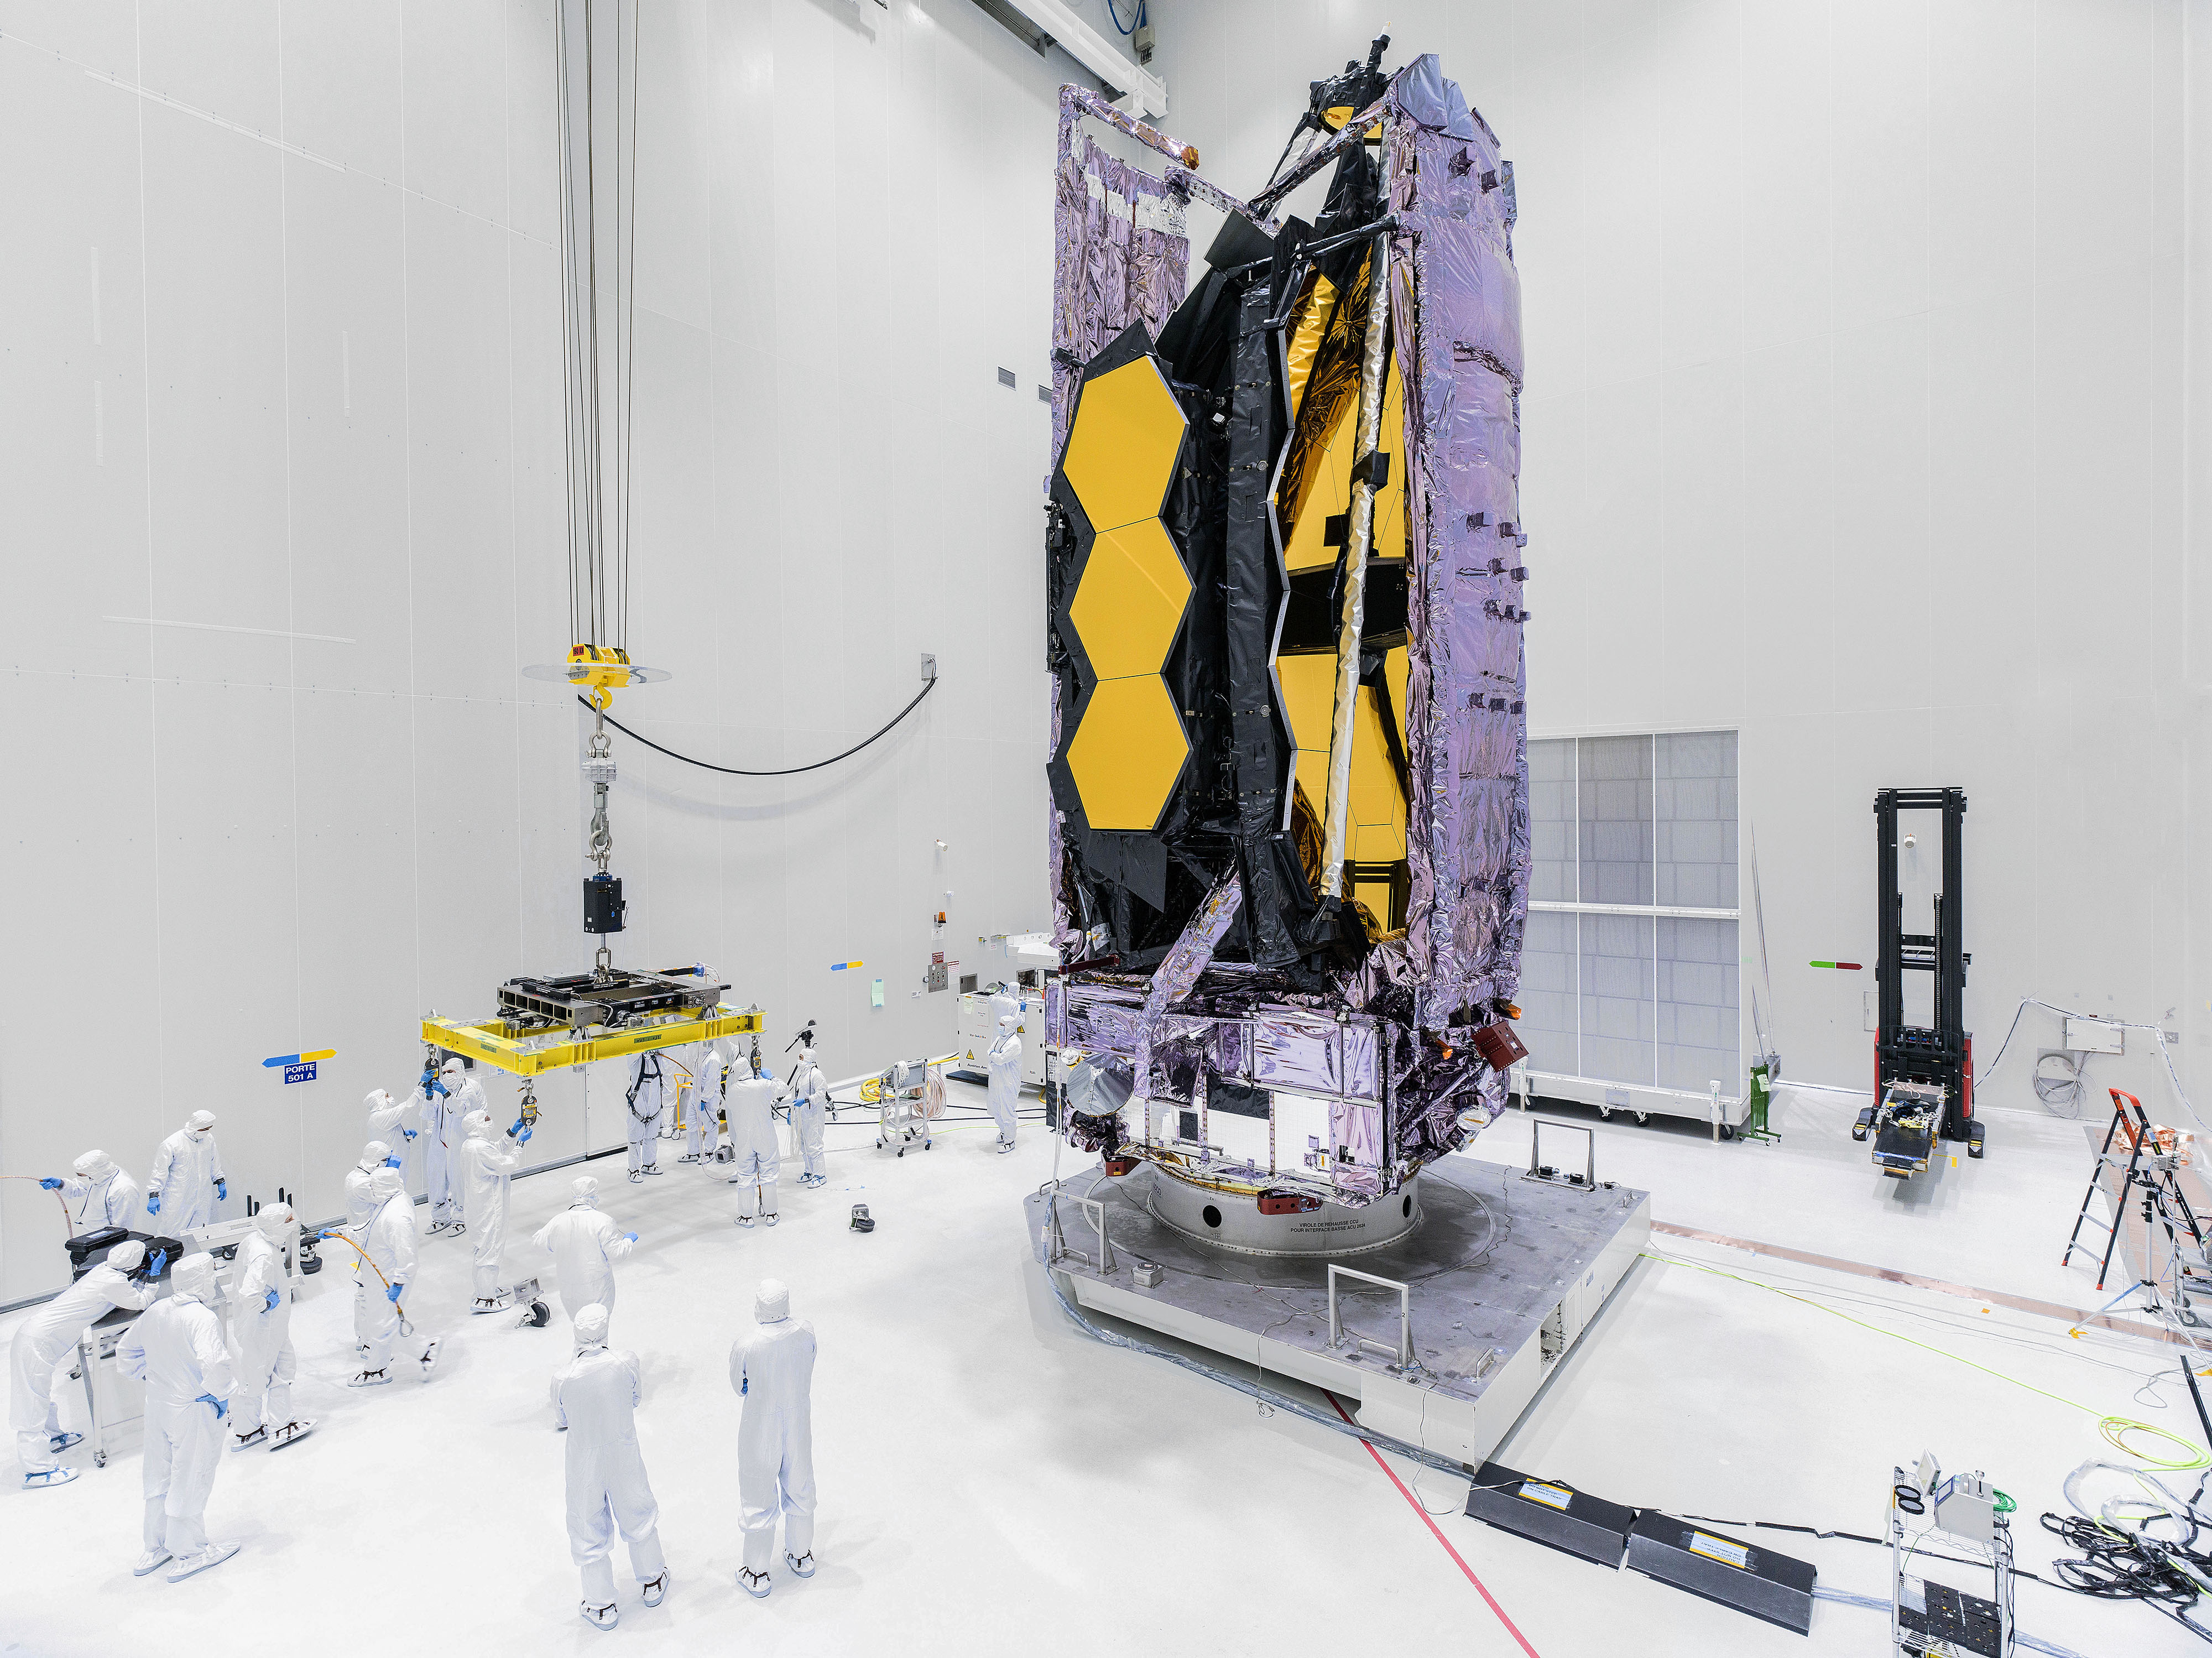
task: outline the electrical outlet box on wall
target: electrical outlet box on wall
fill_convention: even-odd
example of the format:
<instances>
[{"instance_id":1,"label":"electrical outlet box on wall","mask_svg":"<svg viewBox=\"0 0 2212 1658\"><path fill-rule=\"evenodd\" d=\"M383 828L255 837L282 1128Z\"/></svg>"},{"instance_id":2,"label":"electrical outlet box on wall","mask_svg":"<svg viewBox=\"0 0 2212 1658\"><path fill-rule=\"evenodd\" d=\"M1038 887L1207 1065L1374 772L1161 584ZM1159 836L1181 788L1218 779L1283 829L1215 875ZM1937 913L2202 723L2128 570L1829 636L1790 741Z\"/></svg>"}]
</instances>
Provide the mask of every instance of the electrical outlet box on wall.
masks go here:
<instances>
[{"instance_id":1,"label":"electrical outlet box on wall","mask_svg":"<svg viewBox=\"0 0 2212 1658\"><path fill-rule=\"evenodd\" d=\"M2117 1055L2124 1053L2124 1029L2119 1024L2100 1020L2068 1017L2065 1021L2065 1047L2070 1051Z\"/></svg>"}]
</instances>

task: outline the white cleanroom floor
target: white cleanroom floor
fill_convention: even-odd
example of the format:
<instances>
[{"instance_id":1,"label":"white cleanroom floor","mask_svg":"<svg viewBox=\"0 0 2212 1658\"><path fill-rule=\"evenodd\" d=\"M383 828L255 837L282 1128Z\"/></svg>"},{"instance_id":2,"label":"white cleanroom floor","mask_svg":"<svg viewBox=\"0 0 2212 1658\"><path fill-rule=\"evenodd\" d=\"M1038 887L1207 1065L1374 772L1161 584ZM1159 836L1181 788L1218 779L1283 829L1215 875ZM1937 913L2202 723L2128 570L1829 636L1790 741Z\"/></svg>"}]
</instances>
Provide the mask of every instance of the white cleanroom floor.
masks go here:
<instances>
[{"instance_id":1,"label":"white cleanroom floor","mask_svg":"<svg viewBox=\"0 0 2212 1658\"><path fill-rule=\"evenodd\" d=\"M302 1406L321 1426L295 1449L227 1456L208 1514L210 1533L245 1545L232 1562L179 1586L131 1577L140 1516L137 1432L124 1430L109 1465L57 1491L0 1491L0 1651L40 1655L332 1649L369 1642L489 1654L697 1652L739 1640L779 1654L1200 1651L1273 1655L1437 1646L1485 1655L1861 1655L1881 1649L1878 1614L1823 1603L1807 1640L1632 1574L1607 1572L1463 1518L1464 1483L1391 1461L1463 1568L1363 1446L1152 1357L1099 1346L1067 1324L1027 1251L1019 1198L1049 1173L1050 1141L1031 1123L1016 1156L993 1155L987 1127L961 1127L901 1161L842 1128L828 1190L800 1192L787 1161L780 1228L739 1232L721 1175L684 1167L639 1187L599 1161L607 1211L642 1237L621 1268L613 1335L644 1359L641 1433L674 1579L665 1606L642 1609L618 1554L623 1620L611 1635L583 1625L562 1520L562 1453L544 1399L567 1331L465 1315L469 1240L428 1240L416 1301L447 1345L434 1382L349 1391L348 1279L335 1264L313 1280L296 1317ZM2094 1418L2112 1412L2191 1430L2170 1349L1948 1297L1666 1236L1638 1267L1498 1455L1629 1504L1877 1533L1892 1467L1932 1448L1950 1468L1983 1467L2021 1503L2021 1563L2041 1568L2051 1541L2034 1522L2075 1464L2106 1454ZM1990 1153L1910 1195L1879 1187L1839 1100L1784 1096L1781 1145L1712 1145L1679 1127L1597 1122L1599 1175L1653 1189L1657 1220L2027 1296L2089 1305L2088 1273L2056 1268L2088 1169L2078 1126L2008 1115L1991 1123ZM755 1603L736 1590L736 1423L726 1356L762 1276L781 1276L820 1339L816 1395L821 1572ZM2021 1627L2086 1655L2180 1651L2185 1637L2154 1612L2021 1585ZM1753 1532L1760 1543L1815 1561L1824 1586L1885 1594L1885 1553L1847 1542ZM567 1199L566 1172L514 1187L509 1264L528 1266L528 1234ZM1525 1159L1526 1120L1510 1116L1473 1148L1494 1163ZM879 1218L872 1236L846 1230L855 1200ZM1466 1573L1471 1570L1521 1634L1518 1645Z\"/></svg>"}]
</instances>

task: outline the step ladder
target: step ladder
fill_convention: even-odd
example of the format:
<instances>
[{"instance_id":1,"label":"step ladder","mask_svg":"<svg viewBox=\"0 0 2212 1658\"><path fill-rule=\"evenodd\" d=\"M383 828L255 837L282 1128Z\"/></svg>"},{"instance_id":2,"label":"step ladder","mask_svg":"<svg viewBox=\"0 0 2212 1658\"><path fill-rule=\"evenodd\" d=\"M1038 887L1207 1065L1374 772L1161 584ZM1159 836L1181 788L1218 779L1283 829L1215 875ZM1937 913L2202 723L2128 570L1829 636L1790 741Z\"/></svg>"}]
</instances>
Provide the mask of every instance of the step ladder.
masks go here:
<instances>
[{"instance_id":1,"label":"step ladder","mask_svg":"<svg viewBox=\"0 0 2212 1658\"><path fill-rule=\"evenodd\" d=\"M2200 1298L2212 1302L2212 1256L2209 1256L2204 1221L2196 1213L2179 1182L2180 1154L2162 1147L2139 1099L2120 1089L2110 1088L2114 1112L2061 1263L2068 1266L2075 1250L2090 1254L2095 1246L2081 1239L2085 1226L2106 1231L2095 1288L2103 1291L2131 1206L2138 1202L2144 1233L2144 1255L2139 1277L2101 1311L2141 1289L2154 1313L2169 1314L2192 1328L2203 1321L2191 1303ZM2094 1200L2111 1170L2120 1172L2120 1191L2112 1198L2113 1218L2108 1225L2093 1214ZM2167 1268L2154 1268L2162 1239ZM2114 1146L2124 1137L2125 1157Z\"/></svg>"}]
</instances>

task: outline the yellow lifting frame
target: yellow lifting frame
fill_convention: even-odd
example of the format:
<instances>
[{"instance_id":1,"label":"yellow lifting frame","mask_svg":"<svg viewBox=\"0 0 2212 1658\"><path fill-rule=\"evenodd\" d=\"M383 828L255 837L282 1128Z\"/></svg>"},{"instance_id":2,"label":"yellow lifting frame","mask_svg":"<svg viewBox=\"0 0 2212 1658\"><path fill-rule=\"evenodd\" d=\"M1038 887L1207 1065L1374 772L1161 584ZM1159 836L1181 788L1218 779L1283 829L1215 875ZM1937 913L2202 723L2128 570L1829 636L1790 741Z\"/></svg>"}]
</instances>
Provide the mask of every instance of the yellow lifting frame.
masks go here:
<instances>
[{"instance_id":1,"label":"yellow lifting frame","mask_svg":"<svg viewBox=\"0 0 2212 1658\"><path fill-rule=\"evenodd\" d=\"M700 1042L732 1035L757 1034L763 1029L763 1016L757 1009L740 1011L721 1004L710 1014L669 1015L580 1039L567 1026L518 1037L505 1034L509 1026L502 1020L472 1023L457 1019L426 1018L421 1022L421 1039L427 1044L473 1057L505 1072L526 1078L599 1060Z\"/></svg>"}]
</instances>

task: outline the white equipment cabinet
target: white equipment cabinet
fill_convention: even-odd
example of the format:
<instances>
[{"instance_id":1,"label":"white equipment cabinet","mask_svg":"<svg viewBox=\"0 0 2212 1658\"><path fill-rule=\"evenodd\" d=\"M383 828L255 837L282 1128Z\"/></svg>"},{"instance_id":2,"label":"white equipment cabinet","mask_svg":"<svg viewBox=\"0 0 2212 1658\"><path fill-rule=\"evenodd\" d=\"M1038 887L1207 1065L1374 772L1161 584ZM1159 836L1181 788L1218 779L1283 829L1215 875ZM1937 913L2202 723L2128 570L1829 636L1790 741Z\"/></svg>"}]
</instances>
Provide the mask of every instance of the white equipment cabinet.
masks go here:
<instances>
[{"instance_id":1,"label":"white equipment cabinet","mask_svg":"<svg viewBox=\"0 0 2212 1658\"><path fill-rule=\"evenodd\" d=\"M953 1069L981 1078L988 1078L988 1052L997 1034L992 991L980 990L960 996L958 1013L959 1054ZM1043 1040L1042 991L1024 987L1008 987L1007 993L1019 997L1020 1011L1018 1031L1023 1041L1022 1081L1024 1087L1041 1087L1045 1075L1045 1047Z\"/></svg>"}]
</instances>

